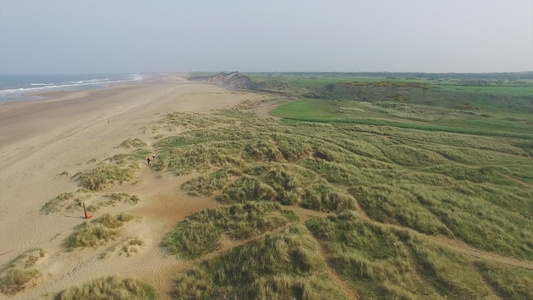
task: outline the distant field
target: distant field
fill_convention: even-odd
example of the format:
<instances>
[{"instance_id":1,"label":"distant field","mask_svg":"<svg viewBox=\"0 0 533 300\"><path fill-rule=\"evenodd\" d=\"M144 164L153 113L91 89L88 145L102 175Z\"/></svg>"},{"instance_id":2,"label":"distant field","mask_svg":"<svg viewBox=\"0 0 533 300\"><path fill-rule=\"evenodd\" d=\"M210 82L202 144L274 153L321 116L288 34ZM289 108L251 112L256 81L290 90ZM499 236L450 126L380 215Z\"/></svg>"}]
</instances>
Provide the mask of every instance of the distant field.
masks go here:
<instances>
[{"instance_id":1,"label":"distant field","mask_svg":"<svg viewBox=\"0 0 533 300\"><path fill-rule=\"evenodd\" d=\"M332 123L363 124L379 126L386 126L433 131L439 131L479 135L513 137L527 139L533 138L531 131L533 118L530 114L505 113L497 117L493 115L487 115L474 111L454 110L425 106L397 103L389 105L377 104L366 102L340 101L325 101L317 99L303 98L302 100L294 101L279 107L272 112L273 115L281 117L285 120ZM395 106L402 110L394 110Z\"/></svg>"},{"instance_id":2,"label":"distant field","mask_svg":"<svg viewBox=\"0 0 533 300\"><path fill-rule=\"evenodd\" d=\"M443 89L465 91L492 94L506 94L520 96L531 96L533 93L533 84L530 86L463 86L450 84L450 85L444 84L440 85Z\"/></svg>"},{"instance_id":3,"label":"distant field","mask_svg":"<svg viewBox=\"0 0 533 300\"><path fill-rule=\"evenodd\" d=\"M299 95L299 100L280 106L271 113L286 120L333 123L363 124L459 133L479 135L513 137L525 139L532 139L533 111L533 83L524 80L515 82L488 80L483 81L455 80L431 80L427 78L408 79L376 77L331 77L265 77L255 78L260 82L264 82L267 89L276 87L292 95Z\"/></svg>"}]
</instances>

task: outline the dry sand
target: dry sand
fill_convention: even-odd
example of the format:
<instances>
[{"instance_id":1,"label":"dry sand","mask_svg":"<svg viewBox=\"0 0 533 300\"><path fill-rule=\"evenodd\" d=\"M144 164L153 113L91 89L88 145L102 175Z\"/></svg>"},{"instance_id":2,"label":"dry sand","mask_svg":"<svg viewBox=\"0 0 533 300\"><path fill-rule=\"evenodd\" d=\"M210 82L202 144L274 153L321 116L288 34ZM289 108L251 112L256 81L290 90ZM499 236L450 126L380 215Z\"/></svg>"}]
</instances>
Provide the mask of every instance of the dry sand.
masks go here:
<instances>
[{"instance_id":1,"label":"dry sand","mask_svg":"<svg viewBox=\"0 0 533 300\"><path fill-rule=\"evenodd\" d=\"M142 200L137 206L123 205L104 208L94 214L127 212L143 217L138 221L128 222L126 236L138 236L144 243L139 252L127 258L118 251L109 251L108 256L102 260L99 256L113 245L120 245L121 239L111 245L67 252L61 247L62 240L71 233L73 228L84 221L81 214L60 212L46 215L40 212L41 206L61 193L76 191L79 187L70 176L80 171L87 171L106 158L126 150L117 146L127 138L139 138L148 143L147 149L151 150L155 141L154 134L144 134L140 128L158 120L168 112L179 111L207 112L218 109L233 107L247 100L257 101L261 96L251 93L226 90L215 86L190 82L176 74L150 78L144 82L114 86L109 89L50 94L47 100L6 104L0 107L0 270L16 257L30 248L43 248L47 255L38 261L36 266L43 274L39 283L27 288L9 299L35 299L96 278L108 275L119 275L135 277L151 283L157 290L162 299L167 299L173 273L190 265L174 257L167 257L159 247L162 237L181 220L195 211L217 205L213 199L188 197L178 188L187 178L165 173L156 175L146 164L142 164L139 181L135 184L116 185L105 192L123 192L136 195ZM58 175L66 171L69 176ZM1 292L0 299L7 298ZM95 158L95 163L87 163Z\"/></svg>"}]
</instances>

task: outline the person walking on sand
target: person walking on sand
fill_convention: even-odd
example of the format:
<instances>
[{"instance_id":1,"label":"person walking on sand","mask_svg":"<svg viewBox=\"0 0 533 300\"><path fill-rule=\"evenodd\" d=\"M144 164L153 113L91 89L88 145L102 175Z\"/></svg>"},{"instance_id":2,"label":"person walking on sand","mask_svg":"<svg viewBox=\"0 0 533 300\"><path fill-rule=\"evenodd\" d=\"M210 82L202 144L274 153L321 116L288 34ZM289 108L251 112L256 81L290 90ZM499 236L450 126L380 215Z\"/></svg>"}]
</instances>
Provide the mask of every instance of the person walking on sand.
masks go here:
<instances>
[{"instance_id":1,"label":"person walking on sand","mask_svg":"<svg viewBox=\"0 0 533 300\"><path fill-rule=\"evenodd\" d=\"M155 161L155 153L153 153L152 156L152 160Z\"/></svg>"},{"instance_id":2,"label":"person walking on sand","mask_svg":"<svg viewBox=\"0 0 533 300\"><path fill-rule=\"evenodd\" d=\"M147 161L148 166L151 166L150 162L150 158L148 156Z\"/></svg>"}]
</instances>

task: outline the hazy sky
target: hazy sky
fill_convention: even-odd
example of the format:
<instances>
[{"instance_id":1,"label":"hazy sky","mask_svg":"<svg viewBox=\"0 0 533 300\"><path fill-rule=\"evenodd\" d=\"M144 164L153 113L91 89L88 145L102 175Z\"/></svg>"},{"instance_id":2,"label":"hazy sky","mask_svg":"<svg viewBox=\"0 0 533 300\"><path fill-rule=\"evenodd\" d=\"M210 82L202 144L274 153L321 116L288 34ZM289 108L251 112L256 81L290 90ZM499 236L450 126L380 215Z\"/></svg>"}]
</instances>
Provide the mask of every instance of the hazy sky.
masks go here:
<instances>
[{"instance_id":1,"label":"hazy sky","mask_svg":"<svg viewBox=\"0 0 533 300\"><path fill-rule=\"evenodd\" d=\"M483 72L533 71L533 0L516 0L494 1L485 0L409 1L398 0L380 1L347 0L343 1L228 1L222 0L192 1L48 1L0 0L0 73L120 73L178 71L306 71Z\"/></svg>"}]
</instances>

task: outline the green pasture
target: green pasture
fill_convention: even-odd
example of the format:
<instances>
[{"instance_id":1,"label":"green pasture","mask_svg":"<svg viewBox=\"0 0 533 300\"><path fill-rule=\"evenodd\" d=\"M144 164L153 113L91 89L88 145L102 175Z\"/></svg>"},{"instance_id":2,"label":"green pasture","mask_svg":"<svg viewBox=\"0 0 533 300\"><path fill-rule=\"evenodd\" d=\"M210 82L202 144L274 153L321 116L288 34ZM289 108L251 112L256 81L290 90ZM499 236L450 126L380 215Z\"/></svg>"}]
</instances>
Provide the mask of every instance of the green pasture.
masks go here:
<instances>
[{"instance_id":1,"label":"green pasture","mask_svg":"<svg viewBox=\"0 0 533 300\"><path fill-rule=\"evenodd\" d=\"M491 115L476 112L456 110L444 108L425 107L421 105L401 104L406 110L400 111L394 109L394 102L391 109L386 109L376 104L365 102L361 103L350 101L326 100L304 98L300 100L290 102L275 109L270 113L287 121L313 122L343 124L364 124L378 126L385 126L432 131L439 131L477 135L514 137L525 139L533 138L532 130L533 116L528 114L507 113L497 117L498 113Z\"/></svg>"}]
</instances>

